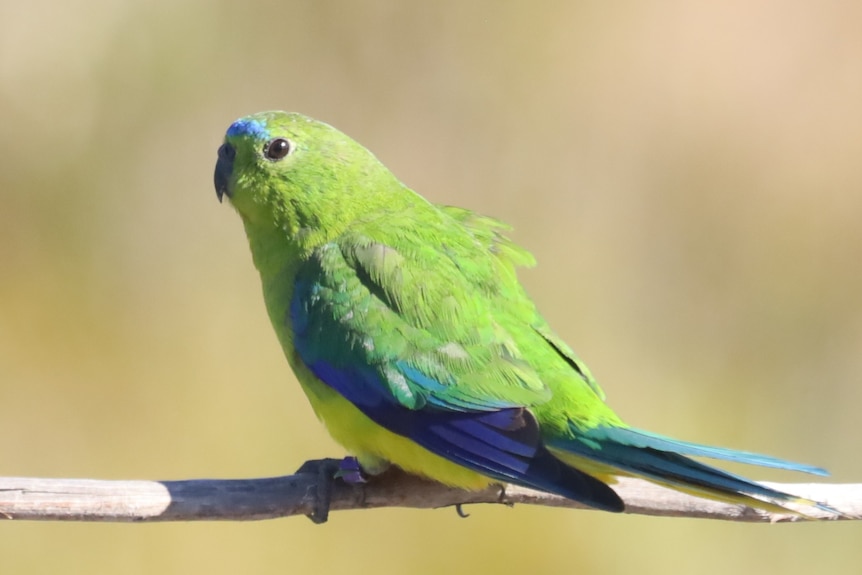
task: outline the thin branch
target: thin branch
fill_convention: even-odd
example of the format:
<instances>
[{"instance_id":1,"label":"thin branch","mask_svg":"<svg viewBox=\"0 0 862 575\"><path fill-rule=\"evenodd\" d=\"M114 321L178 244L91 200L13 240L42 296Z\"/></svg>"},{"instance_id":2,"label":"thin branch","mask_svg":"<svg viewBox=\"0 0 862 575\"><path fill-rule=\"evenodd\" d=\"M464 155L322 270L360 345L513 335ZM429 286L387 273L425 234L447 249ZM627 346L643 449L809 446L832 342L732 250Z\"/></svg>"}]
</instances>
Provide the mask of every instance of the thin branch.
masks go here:
<instances>
[{"instance_id":1,"label":"thin branch","mask_svg":"<svg viewBox=\"0 0 862 575\"><path fill-rule=\"evenodd\" d=\"M315 502L317 474L300 473L295 475L271 478L227 480L145 481L107 481L82 479L0 478L0 519L121 522L220 520L240 521L269 519L311 513ZM626 513L660 516L695 517L750 522L767 522L862 519L862 484L767 484L780 490L821 502L839 511L840 515L814 508L805 509L805 515L782 514L697 498L634 479L623 478L614 487L626 503ZM513 486L491 488L477 492L464 492L399 472L389 472L358 488L336 480L333 486L331 510L342 510L388 507L433 508L477 503L525 504L584 509L583 505L564 498Z\"/></svg>"}]
</instances>

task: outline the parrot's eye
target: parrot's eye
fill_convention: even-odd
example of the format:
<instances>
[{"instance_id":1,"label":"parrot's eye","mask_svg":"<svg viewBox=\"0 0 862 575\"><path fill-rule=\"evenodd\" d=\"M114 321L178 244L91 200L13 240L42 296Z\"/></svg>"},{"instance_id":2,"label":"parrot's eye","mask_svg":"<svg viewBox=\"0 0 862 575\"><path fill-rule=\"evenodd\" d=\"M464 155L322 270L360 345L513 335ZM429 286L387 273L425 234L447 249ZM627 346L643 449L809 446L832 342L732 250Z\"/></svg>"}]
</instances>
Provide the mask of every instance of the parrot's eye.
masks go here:
<instances>
[{"instance_id":1,"label":"parrot's eye","mask_svg":"<svg viewBox=\"0 0 862 575\"><path fill-rule=\"evenodd\" d=\"M279 160L290 154L294 148L293 143L284 138L276 138L266 143L263 150L265 158L275 161Z\"/></svg>"}]
</instances>

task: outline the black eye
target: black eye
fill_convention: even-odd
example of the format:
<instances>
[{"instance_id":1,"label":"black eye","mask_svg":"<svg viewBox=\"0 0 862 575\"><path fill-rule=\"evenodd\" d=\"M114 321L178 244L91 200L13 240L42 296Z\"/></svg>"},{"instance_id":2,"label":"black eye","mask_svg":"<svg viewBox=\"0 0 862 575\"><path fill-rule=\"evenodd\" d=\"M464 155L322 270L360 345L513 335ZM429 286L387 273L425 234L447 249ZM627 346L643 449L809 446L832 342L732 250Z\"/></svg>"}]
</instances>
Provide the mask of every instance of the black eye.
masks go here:
<instances>
[{"instance_id":1,"label":"black eye","mask_svg":"<svg viewBox=\"0 0 862 575\"><path fill-rule=\"evenodd\" d=\"M294 148L293 143L284 138L276 138L266 143L263 150L265 158L275 161L279 160L290 154Z\"/></svg>"}]
</instances>

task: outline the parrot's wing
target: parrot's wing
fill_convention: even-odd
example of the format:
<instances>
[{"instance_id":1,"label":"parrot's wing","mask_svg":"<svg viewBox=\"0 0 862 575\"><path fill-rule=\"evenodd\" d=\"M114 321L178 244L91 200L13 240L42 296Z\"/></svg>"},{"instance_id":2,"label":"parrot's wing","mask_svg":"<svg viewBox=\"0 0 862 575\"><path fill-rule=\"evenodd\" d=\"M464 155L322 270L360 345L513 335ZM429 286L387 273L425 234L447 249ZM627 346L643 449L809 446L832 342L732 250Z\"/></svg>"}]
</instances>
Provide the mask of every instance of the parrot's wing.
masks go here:
<instances>
[{"instance_id":1,"label":"parrot's wing","mask_svg":"<svg viewBox=\"0 0 862 575\"><path fill-rule=\"evenodd\" d=\"M551 391L521 354L513 336L501 326L492 308L505 306L514 312L526 303L504 298L487 258L471 267L448 253L445 243L436 247L417 242L398 249L359 235L350 235L316 249L297 272L290 312L296 347L305 363L321 358L333 365L374 369L380 379L377 386L362 391L366 399L384 400L410 410L432 407L450 411L494 411L502 408L534 406L551 398Z\"/></svg>"},{"instance_id":2,"label":"parrot's wing","mask_svg":"<svg viewBox=\"0 0 862 575\"><path fill-rule=\"evenodd\" d=\"M619 498L602 483L557 461L542 444L538 423L527 408L550 400L550 391L526 361L522 359L512 337L497 323L488 307L497 304L492 293L478 293L474 281L440 249L407 255L392 247L357 237L325 245L315 251L298 270L289 312L297 355L316 377L342 395L376 423L411 440L442 457L496 479L550 491L606 509L620 510ZM457 297L452 294L472 294L480 297Z\"/></svg>"},{"instance_id":3,"label":"parrot's wing","mask_svg":"<svg viewBox=\"0 0 862 575\"><path fill-rule=\"evenodd\" d=\"M384 401L411 410L433 407L449 411L494 411L502 408L538 405L550 399L550 391L527 362L523 359L512 337L498 324L481 299L455 295L472 291L458 268L444 269L449 259L436 257L437 270L420 270L393 248L377 243L343 245L332 242L317 250L298 271L290 310L296 348L305 364L323 360L332 365L375 370L376 385L362 390L363 401Z\"/></svg>"},{"instance_id":4,"label":"parrot's wing","mask_svg":"<svg viewBox=\"0 0 862 575\"><path fill-rule=\"evenodd\" d=\"M530 253L509 239L504 232L510 230L510 226L496 219L478 214L469 210L454 206L438 206L439 209L463 225L476 241L497 258L514 266L535 266L535 260ZM581 377L600 399L605 400L605 394L587 367L574 352L550 327L541 317L532 322L534 328L545 340Z\"/></svg>"}]
</instances>

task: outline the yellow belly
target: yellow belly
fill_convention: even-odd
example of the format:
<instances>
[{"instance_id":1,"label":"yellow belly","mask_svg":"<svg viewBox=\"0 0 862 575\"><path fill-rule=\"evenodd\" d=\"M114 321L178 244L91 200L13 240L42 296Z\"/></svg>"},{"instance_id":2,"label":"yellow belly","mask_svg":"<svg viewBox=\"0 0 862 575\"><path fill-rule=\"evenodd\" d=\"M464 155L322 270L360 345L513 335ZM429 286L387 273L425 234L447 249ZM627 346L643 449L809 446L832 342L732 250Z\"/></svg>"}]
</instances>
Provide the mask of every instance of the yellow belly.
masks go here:
<instances>
[{"instance_id":1,"label":"yellow belly","mask_svg":"<svg viewBox=\"0 0 862 575\"><path fill-rule=\"evenodd\" d=\"M321 382L300 363L294 365L294 370L317 416L323 421L332 437L358 459L363 468L372 473L383 470L386 463L392 463L404 470L451 486L469 490L480 490L496 482L492 479L436 455L405 437L392 433L371 420L342 396Z\"/></svg>"}]
</instances>

